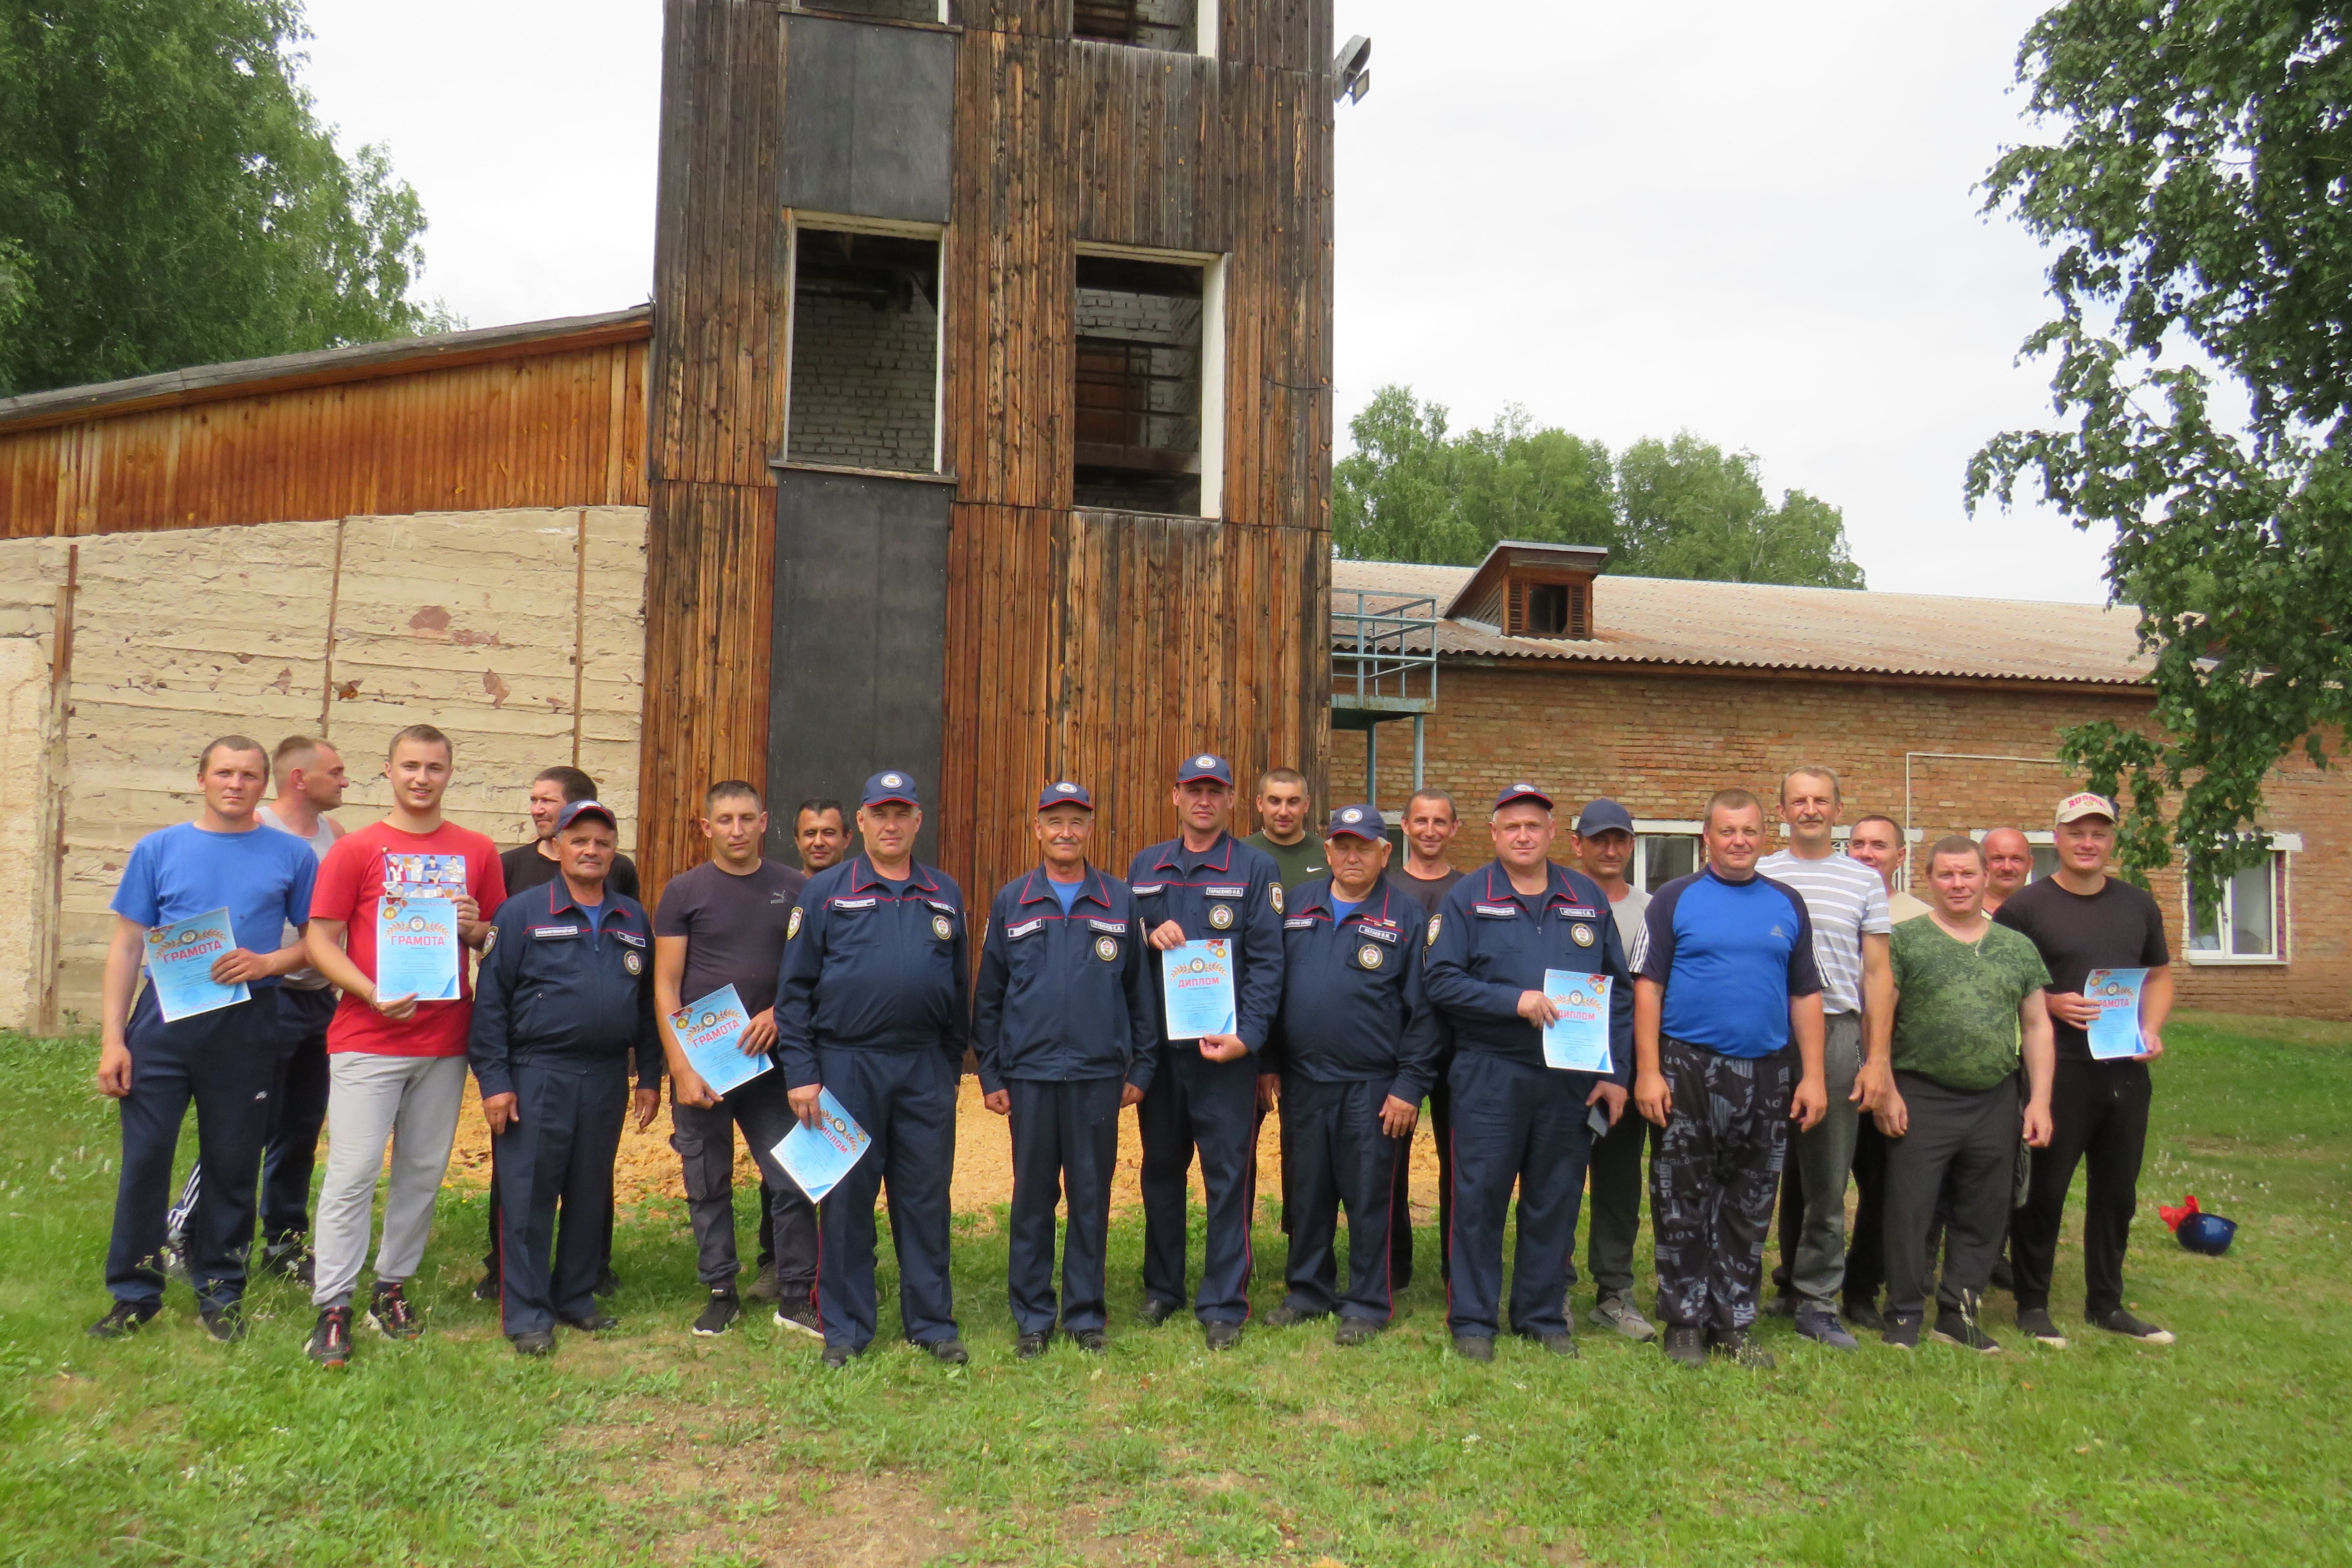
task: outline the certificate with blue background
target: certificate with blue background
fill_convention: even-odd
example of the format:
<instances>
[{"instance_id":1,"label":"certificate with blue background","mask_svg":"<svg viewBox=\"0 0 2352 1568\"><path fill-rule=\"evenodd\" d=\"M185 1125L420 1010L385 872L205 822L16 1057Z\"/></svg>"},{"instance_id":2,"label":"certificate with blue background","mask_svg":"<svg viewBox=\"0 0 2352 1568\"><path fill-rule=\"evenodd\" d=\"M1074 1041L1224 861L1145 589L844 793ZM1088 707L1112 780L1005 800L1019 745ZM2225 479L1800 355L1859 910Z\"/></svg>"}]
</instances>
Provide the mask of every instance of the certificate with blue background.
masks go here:
<instances>
[{"instance_id":1,"label":"certificate with blue background","mask_svg":"<svg viewBox=\"0 0 2352 1568\"><path fill-rule=\"evenodd\" d=\"M722 1096L770 1070L772 1065L765 1053L745 1055L740 1043L751 1021L736 989L731 984L671 1014L670 1022L685 1056L713 1093Z\"/></svg>"},{"instance_id":2,"label":"certificate with blue background","mask_svg":"<svg viewBox=\"0 0 2352 1568\"><path fill-rule=\"evenodd\" d=\"M1544 1027L1542 1042L1546 1064L1550 1068L1608 1074L1614 1069L1610 1037L1612 976L1549 970L1545 973L1545 994L1559 1013L1557 1021Z\"/></svg>"},{"instance_id":3,"label":"certificate with blue background","mask_svg":"<svg viewBox=\"0 0 2352 1568\"><path fill-rule=\"evenodd\" d=\"M1236 1025L1236 997L1230 942L1222 938L1183 943L1161 953L1167 1039L1190 1040L1208 1036L1234 1034Z\"/></svg>"},{"instance_id":4,"label":"certificate with blue background","mask_svg":"<svg viewBox=\"0 0 2352 1568\"><path fill-rule=\"evenodd\" d=\"M2099 1010L2086 1030L2088 1047L2094 1059L2108 1060L2139 1057L2146 1049L2139 1025L2139 1004L2148 970L2145 968L2094 969L2085 977L2083 995Z\"/></svg>"},{"instance_id":5,"label":"certificate with blue background","mask_svg":"<svg viewBox=\"0 0 2352 1568\"><path fill-rule=\"evenodd\" d=\"M378 902L375 988L378 995L390 999L412 994L421 1002L459 1000L459 939L457 904L446 897L399 898L388 892Z\"/></svg>"},{"instance_id":6,"label":"certificate with blue background","mask_svg":"<svg viewBox=\"0 0 2352 1568\"><path fill-rule=\"evenodd\" d=\"M226 907L168 926L151 929L146 935L146 965L160 1013L166 1021L178 1021L248 1000L251 992L244 982L223 985L210 977L213 965L236 946L229 911Z\"/></svg>"},{"instance_id":7,"label":"certificate with blue background","mask_svg":"<svg viewBox=\"0 0 2352 1568\"><path fill-rule=\"evenodd\" d=\"M828 1090L820 1089L818 1126L797 1124L771 1152L813 1202L821 1202L870 1147L871 1138Z\"/></svg>"}]
</instances>

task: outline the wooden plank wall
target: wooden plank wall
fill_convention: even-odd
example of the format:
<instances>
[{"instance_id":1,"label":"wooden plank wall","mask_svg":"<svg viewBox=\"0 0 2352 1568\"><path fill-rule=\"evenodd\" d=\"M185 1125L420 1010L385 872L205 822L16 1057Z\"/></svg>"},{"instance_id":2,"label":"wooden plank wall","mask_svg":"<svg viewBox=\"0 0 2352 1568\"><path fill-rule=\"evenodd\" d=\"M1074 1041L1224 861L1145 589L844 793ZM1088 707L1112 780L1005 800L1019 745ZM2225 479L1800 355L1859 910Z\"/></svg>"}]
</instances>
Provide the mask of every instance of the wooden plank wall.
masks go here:
<instances>
[{"instance_id":1,"label":"wooden plank wall","mask_svg":"<svg viewBox=\"0 0 2352 1568\"><path fill-rule=\"evenodd\" d=\"M764 782L777 499L768 460L782 448L785 366L781 336L788 309L786 228L779 200L784 28L775 0L669 0L666 7L650 457L653 473L647 568L646 683L640 771L642 868L648 899L670 874L704 858L696 822L702 788L725 776Z\"/></svg>"},{"instance_id":2,"label":"wooden plank wall","mask_svg":"<svg viewBox=\"0 0 2352 1568\"><path fill-rule=\"evenodd\" d=\"M646 344L643 338L583 347L536 344L512 357L108 416L101 410L69 423L0 434L0 537L68 536L428 511L473 511L510 508L647 504L644 465Z\"/></svg>"}]
</instances>

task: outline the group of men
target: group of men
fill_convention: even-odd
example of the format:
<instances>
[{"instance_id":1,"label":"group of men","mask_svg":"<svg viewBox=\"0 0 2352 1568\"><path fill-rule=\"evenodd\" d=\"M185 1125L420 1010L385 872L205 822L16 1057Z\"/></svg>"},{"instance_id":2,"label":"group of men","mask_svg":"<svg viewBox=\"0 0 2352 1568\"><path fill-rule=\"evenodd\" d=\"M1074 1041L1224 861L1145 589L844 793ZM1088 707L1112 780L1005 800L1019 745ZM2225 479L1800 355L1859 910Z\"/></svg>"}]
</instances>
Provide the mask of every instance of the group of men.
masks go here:
<instances>
[{"instance_id":1,"label":"group of men","mask_svg":"<svg viewBox=\"0 0 2352 1568\"><path fill-rule=\"evenodd\" d=\"M671 879L650 917L592 780L559 766L532 784L533 841L507 852L441 816L455 757L446 736L418 724L389 745L390 816L346 835L329 821L346 775L323 742L216 740L198 762L198 818L142 840L116 896L99 1087L121 1101L124 1155L101 1337L137 1328L161 1305L172 1151L192 1098L202 1155L179 1250L211 1331L236 1337L260 1176L264 1264L309 1273L316 1362L347 1362L377 1179L391 1163L366 1321L395 1340L423 1331L403 1289L421 1260L470 1064L493 1141L492 1248L481 1287L519 1352L548 1352L557 1327L609 1328L614 1162L625 1121L650 1125L666 1077L706 1301L693 1331L726 1333L751 1295L844 1365L877 1336L876 1205L887 1185L905 1337L943 1363L964 1363L948 1258L958 1087L968 1052L1013 1149L1008 1284L1019 1356L1107 1345L1106 1242L1120 1111L1137 1108L1144 1217L1143 1322L1192 1310L1212 1351L1237 1344L1249 1316L1258 1128L1280 1116L1286 1291L1268 1325L1332 1319L1342 1345L1377 1336L1413 1269L1409 1145L1425 1101L1437 1136L1440 1266L1454 1348L1484 1363L1505 1331L1572 1356L1573 1241L1588 1181L1594 1324L1639 1342L1661 1337L1633 1299L1645 1149L1665 1354L1769 1364L1751 1338L1775 1202L1782 1213L1780 1297L1807 1340L1852 1351L1857 1325L1916 1347L1932 1288L1938 1340L1994 1351L1979 1310L2007 1242L2021 1331L2063 1346L2047 1305L2065 1190L2087 1158L2086 1313L2098 1328L2162 1342L2121 1300L2121 1264L2169 989L2162 916L2146 892L2106 876L2116 812L2101 796L2072 795L2055 812L2056 873L2030 885L2032 848L2011 829L1931 847L1925 903L1894 889L1908 852L1900 824L1863 816L1840 848L1837 775L1808 764L1784 776L1778 808L1787 847L1768 855L1764 803L1731 788L1706 805L1701 869L1647 890L1633 885L1634 819L1613 799L1590 801L1561 840L1552 797L1525 781L1499 792L1487 820L1493 859L1466 875L1452 863L1463 821L1444 791L1416 792L1395 831L1370 804L1341 805L1311 835L1304 776L1278 768L1258 781L1255 835L1235 837L1233 769L1213 752L1188 757L1171 782L1176 835L1133 856L1123 879L1094 863L1094 798L1074 780L1045 784L1033 805L1036 865L995 892L977 933L958 885L914 854L924 816L915 779L896 770L868 779L851 823L835 801L803 802L793 825L800 870L766 857L771 819L754 785L727 780L706 792L707 861ZM375 937L383 900L447 899L478 969L449 1001L380 992ZM212 969L251 999L169 1022L137 980L148 933L227 906L239 941ZM715 1093L667 1019L731 984L750 1022L739 1044L769 1069ZM2147 967L2137 1058L2095 1061L2084 1041L2092 968ZM845 1113L866 1147L819 1204L808 1200L775 1152L792 1129ZM1204 952L1231 983L1222 1029L1176 1037L1163 967ZM738 1126L762 1176L760 1268L740 1291L731 1174ZM1548 1065L1569 975L1605 1006L1601 1058ZM1191 1289L1188 1173L1199 1161L1208 1222ZM314 1228L301 1212L321 1120L331 1142ZM1843 1225L1849 1177L1862 1189L1853 1248ZM1506 1296L1504 1235L1517 1193L1516 1243ZM2031 1176L2011 1212L2021 1147Z\"/></svg>"}]
</instances>

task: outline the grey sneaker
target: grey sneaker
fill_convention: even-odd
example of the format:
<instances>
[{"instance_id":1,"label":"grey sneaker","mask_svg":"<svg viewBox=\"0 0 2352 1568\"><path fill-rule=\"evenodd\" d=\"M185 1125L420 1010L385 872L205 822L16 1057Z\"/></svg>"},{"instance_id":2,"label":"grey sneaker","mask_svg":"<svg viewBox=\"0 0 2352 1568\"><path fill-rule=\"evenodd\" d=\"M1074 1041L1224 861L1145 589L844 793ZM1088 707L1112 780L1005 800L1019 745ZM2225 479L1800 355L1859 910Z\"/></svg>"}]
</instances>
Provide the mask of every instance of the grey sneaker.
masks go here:
<instances>
[{"instance_id":1,"label":"grey sneaker","mask_svg":"<svg viewBox=\"0 0 2352 1568\"><path fill-rule=\"evenodd\" d=\"M1588 1316L1591 1323L1597 1327L1612 1329L1620 1335L1636 1342L1649 1342L1656 1337L1656 1330L1625 1297L1609 1296L1601 1299Z\"/></svg>"},{"instance_id":2,"label":"grey sneaker","mask_svg":"<svg viewBox=\"0 0 2352 1568\"><path fill-rule=\"evenodd\" d=\"M1802 1307L1796 1313L1795 1327L1799 1335L1837 1351L1851 1352L1858 1349L1858 1341L1839 1321L1836 1315L1829 1310L1816 1307Z\"/></svg>"},{"instance_id":3,"label":"grey sneaker","mask_svg":"<svg viewBox=\"0 0 2352 1568\"><path fill-rule=\"evenodd\" d=\"M775 1264L772 1262L760 1268L750 1285L741 1289L742 1296L751 1300L764 1302L776 1302L782 1300L782 1292Z\"/></svg>"}]
</instances>

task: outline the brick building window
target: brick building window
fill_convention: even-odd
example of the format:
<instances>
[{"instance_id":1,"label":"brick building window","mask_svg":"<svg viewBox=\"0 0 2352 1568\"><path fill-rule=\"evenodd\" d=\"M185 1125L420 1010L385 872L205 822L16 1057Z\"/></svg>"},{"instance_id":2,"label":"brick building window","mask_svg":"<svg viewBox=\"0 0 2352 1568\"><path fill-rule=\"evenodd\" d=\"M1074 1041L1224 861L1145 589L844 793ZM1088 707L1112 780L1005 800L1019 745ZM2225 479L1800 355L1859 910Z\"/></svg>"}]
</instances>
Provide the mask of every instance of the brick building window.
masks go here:
<instances>
[{"instance_id":1,"label":"brick building window","mask_svg":"<svg viewBox=\"0 0 2352 1568\"><path fill-rule=\"evenodd\" d=\"M1696 872L1704 862L1701 832L1702 825L1696 822L1636 822L1636 851L1628 867L1629 880L1644 893L1654 893L1672 879Z\"/></svg>"},{"instance_id":2,"label":"brick building window","mask_svg":"<svg viewBox=\"0 0 2352 1568\"><path fill-rule=\"evenodd\" d=\"M2280 963L2285 960L2284 891L2286 884L2286 854L2274 848L2255 864L2234 870L2223 884L2216 900L2208 906L2189 891L2187 955L2190 963Z\"/></svg>"},{"instance_id":3,"label":"brick building window","mask_svg":"<svg viewBox=\"0 0 2352 1568\"><path fill-rule=\"evenodd\" d=\"M1222 270L1214 261L1147 259L1131 255L1080 254L1076 261L1073 404L1076 416L1072 497L1078 507L1186 516L1218 516L1222 464Z\"/></svg>"},{"instance_id":4,"label":"brick building window","mask_svg":"<svg viewBox=\"0 0 2352 1568\"><path fill-rule=\"evenodd\" d=\"M934 472L939 467L940 242L936 237L794 225L786 450L787 461L898 472Z\"/></svg>"},{"instance_id":5,"label":"brick building window","mask_svg":"<svg viewBox=\"0 0 2352 1568\"><path fill-rule=\"evenodd\" d=\"M1071 0L1071 30L1073 38L1184 53L1203 52L1197 47L1203 23L1213 26L1213 10L1201 0Z\"/></svg>"}]
</instances>

